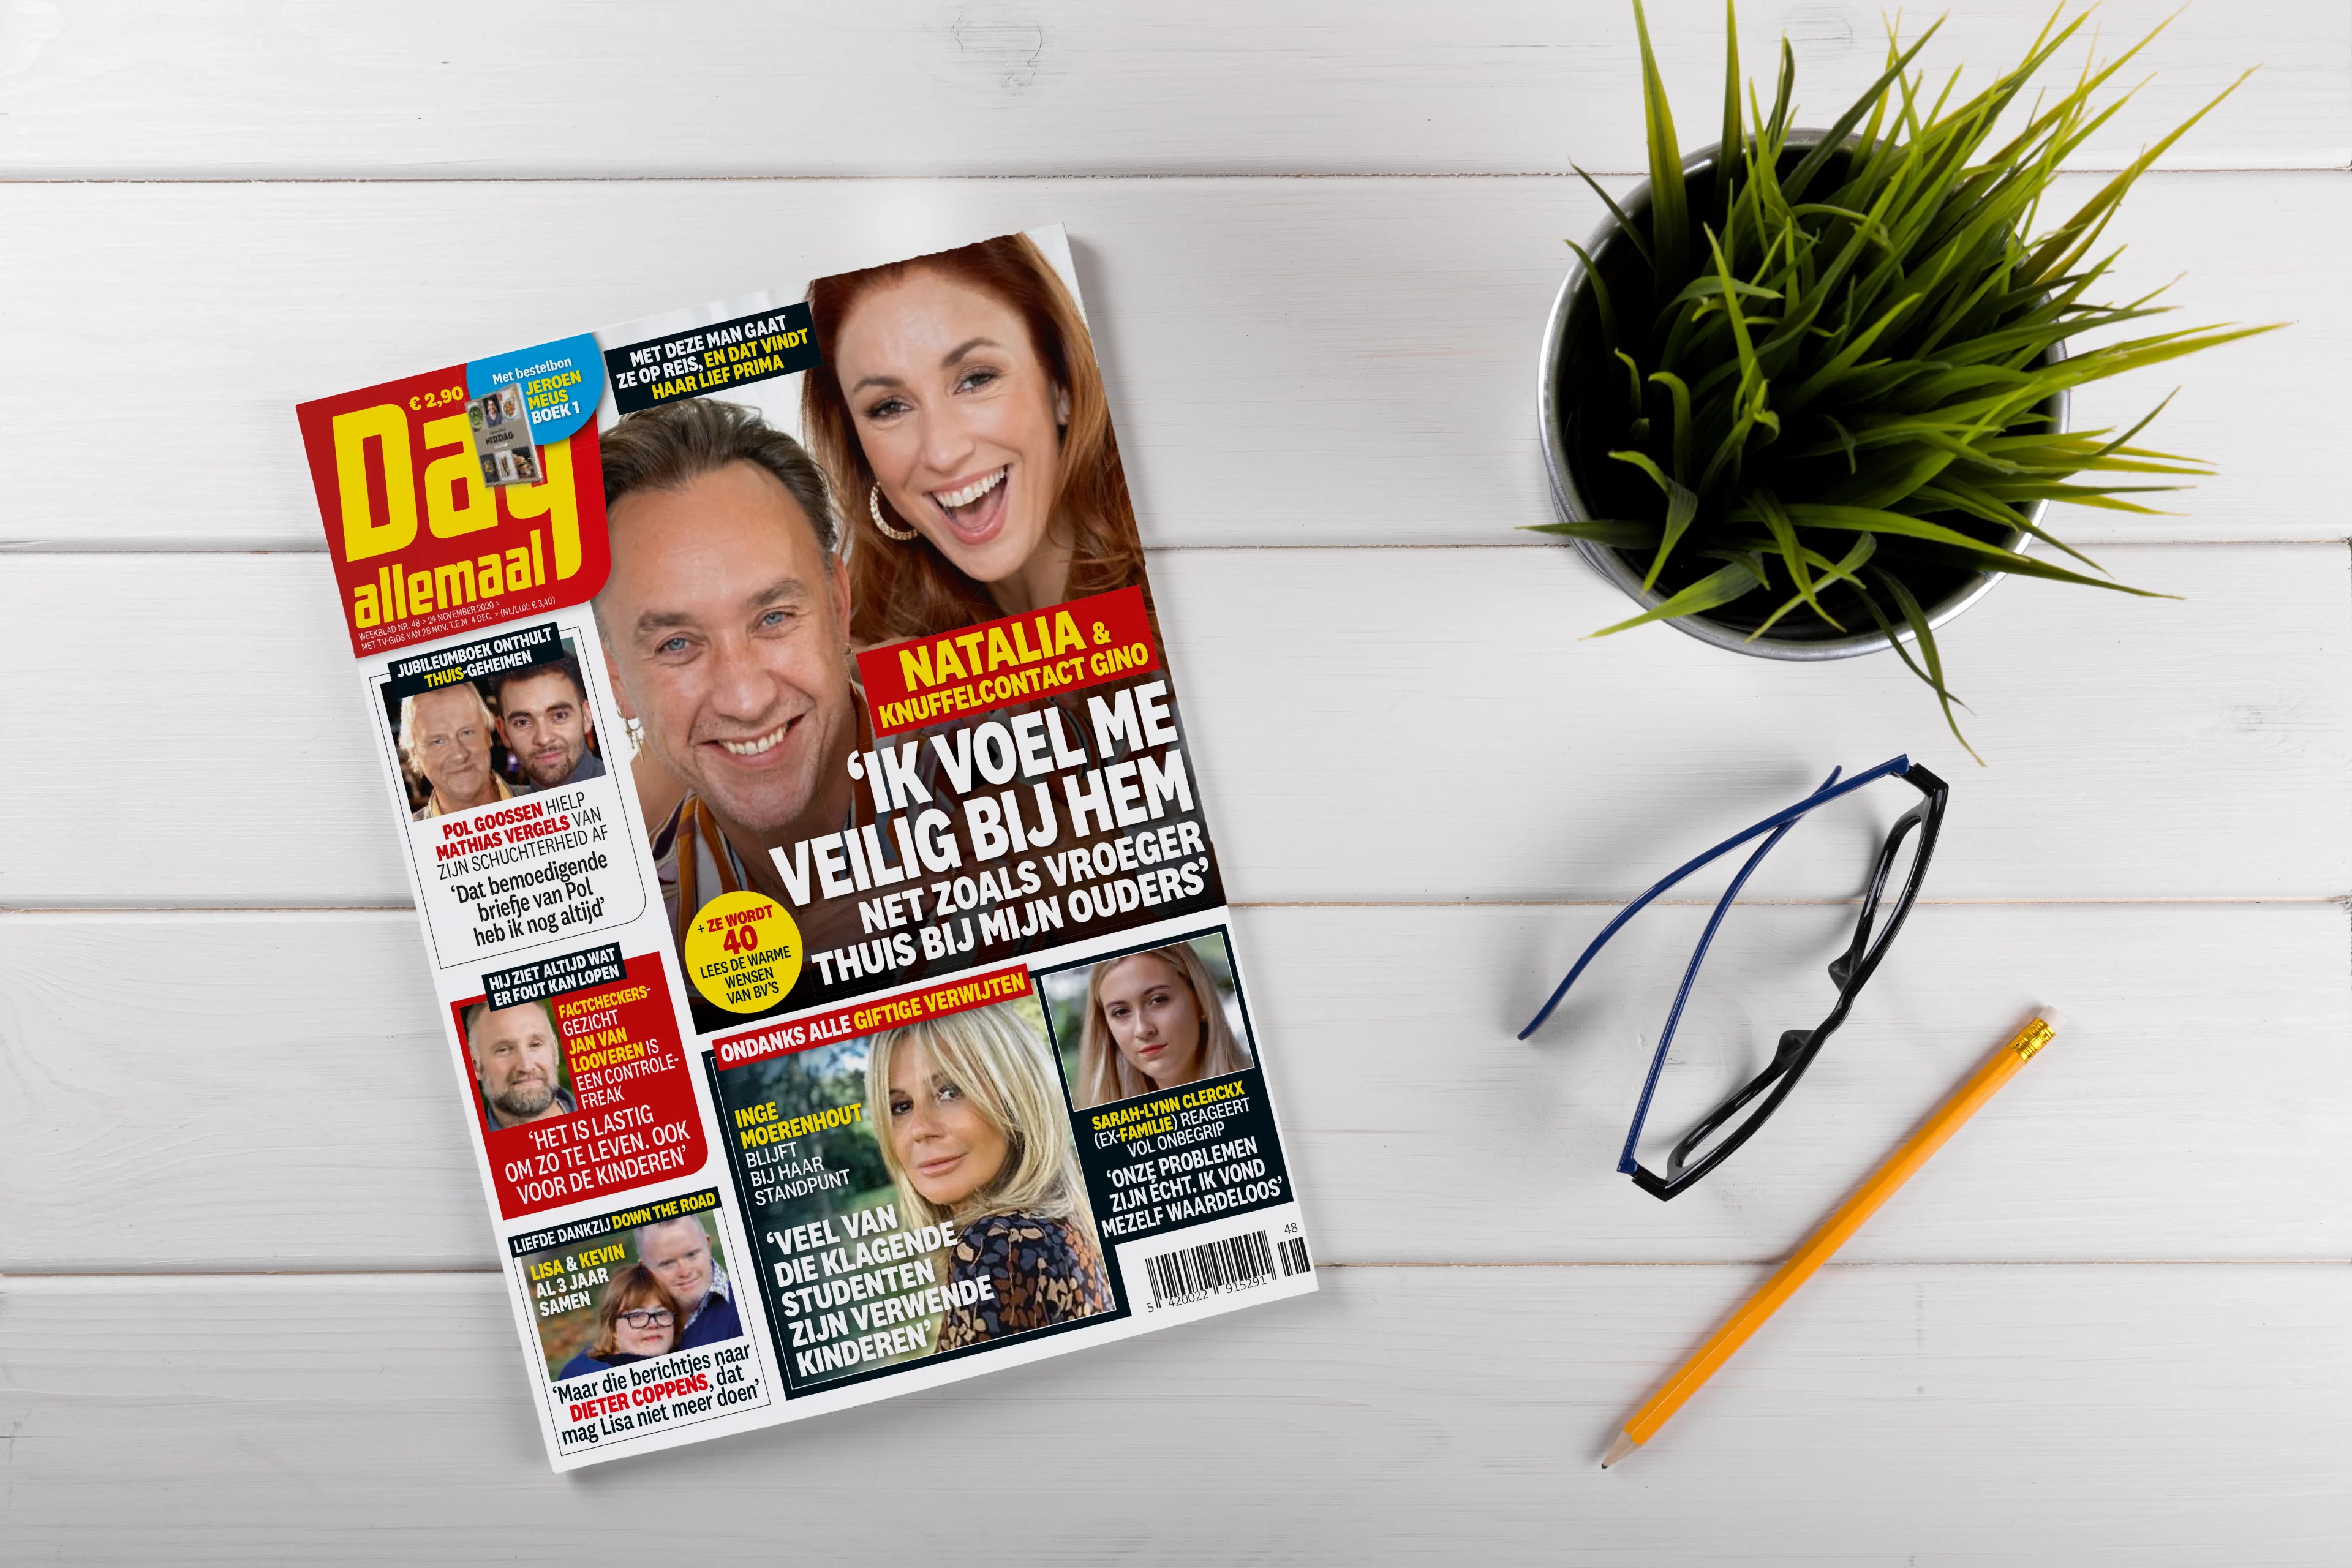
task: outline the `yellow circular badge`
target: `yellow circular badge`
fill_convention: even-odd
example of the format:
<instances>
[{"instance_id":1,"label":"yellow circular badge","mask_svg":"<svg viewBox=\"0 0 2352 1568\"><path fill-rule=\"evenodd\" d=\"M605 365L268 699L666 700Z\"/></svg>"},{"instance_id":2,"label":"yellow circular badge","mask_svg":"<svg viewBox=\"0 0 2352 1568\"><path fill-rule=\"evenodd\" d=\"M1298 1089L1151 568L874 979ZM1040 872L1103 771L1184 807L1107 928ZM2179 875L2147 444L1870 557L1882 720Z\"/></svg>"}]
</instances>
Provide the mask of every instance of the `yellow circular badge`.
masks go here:
<instances>
[{"instance_id":1,"label":"yellow circular badge","mask_svg":"<svg viewBox=\"0 0 2352 1568\"><path fill-rule=\"evenodd\" d=\"M714 1005L739 1013L761 1012L775 1006L792 991L803 968L803 955L797 925L788 911L771 897L751 891L736 891L716 897L698 910L684 942L684 958L689 980L701 995Z\"/></svg>"}]
</instances>

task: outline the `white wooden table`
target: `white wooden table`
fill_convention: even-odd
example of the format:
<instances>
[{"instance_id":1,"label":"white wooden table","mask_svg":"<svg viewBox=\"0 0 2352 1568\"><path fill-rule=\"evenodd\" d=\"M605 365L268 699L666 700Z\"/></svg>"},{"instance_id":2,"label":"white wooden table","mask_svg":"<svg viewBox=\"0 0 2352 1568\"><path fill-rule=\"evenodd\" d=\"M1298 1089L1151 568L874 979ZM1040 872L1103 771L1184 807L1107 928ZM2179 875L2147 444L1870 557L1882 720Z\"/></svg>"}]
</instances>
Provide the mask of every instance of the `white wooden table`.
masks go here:
<instances>
[{"instance_id":1,"label":"white wooden table","mask_svg":"<svg viewBox=\"0 0 2352 1568\"><path fill-rule=\"evenodd\" d=\"M2186 387L2156 433L2222 468L2165 518L2057 517L2059 530L2175 603L2006 583L1944 637L1982 770L1892 659L1798 668L1723 656L1665 629L1581 642L1624 606L1570 553L1512 530L1549 517L1533 428L1537 340L1568 252L1598 215L1570 160L1629 185L1642 157L1629 14L1612 0L1474 0L1441 6L1044 4L196 6L23 0L0 14L0 1559L15 1562L1319 1561L2343 1563L2352 1552L2351 595L2342 450L2352 415L2352 13L2340 4L2200 5L2147 51L2158 80L2079 161L2084 188L2249 63L2264 65L2126 208L2130 280L2175 275L2186 320L2293 320L2291 330L2079 399L2098 424ZM1321 1296L796 1426L558 1479L541 1459L338 624L290 405L422 365L1057 219L1074 237L1252 969L1266 1054L1327 1272ZM1683 853L1849 767L1908 749L1956 786L1929 899L1846 1030L1771 1131L1690 1197L1662 1206L1612 1173L1616 1142L1697 908L1646 916L1572 1020L1523 1047L1511 1033L1612 906ZM1605 1475L1593 1461L1633 1404L2039 997L2077 1023L1640 1458ZM1799 832L1753 886L1688 1029L1696 1070L1729 1075L1821 1010L1825 959L1888 799ZM1817 121L1877 68L1879 19L1857 0L1756 3L1743 32L1752 62L1788 30ZM1720 15L1710 0L1661 0L1652 16L1689 127L1713 117ZM2022 50L2042 8L1968 6L1933 58L1983 69ZM2106 37L2136 37L2171 0L2112 0Z\"/></svg>"}]
</instances>

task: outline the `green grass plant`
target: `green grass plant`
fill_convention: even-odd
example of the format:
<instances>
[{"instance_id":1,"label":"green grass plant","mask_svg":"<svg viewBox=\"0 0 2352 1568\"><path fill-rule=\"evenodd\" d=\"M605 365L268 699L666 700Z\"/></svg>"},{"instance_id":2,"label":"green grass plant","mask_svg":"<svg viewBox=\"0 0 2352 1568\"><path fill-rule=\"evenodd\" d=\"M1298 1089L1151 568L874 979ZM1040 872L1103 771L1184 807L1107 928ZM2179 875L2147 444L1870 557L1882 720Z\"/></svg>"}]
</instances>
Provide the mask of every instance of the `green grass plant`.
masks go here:
<instances>
[{"instance_id":1,"label":"green grass plant","mask_svg":"<svg viewBox=\"0 0 2352 1568\"><path fill-rule=\"evenodd\" d=\"M1885 72L1816 139L1793 132L1795 58L1785 37L1770 109L1740 79L1736 16L1728 2L1721 142L1714 166L1688 176L1639 0L1634 0L1647 131L1649 200L1631 216L1590 179L1621 226L1599 258L1570 242L1583 263L1601 350L1566 395L1570 448L1591 520L1538 526L1620 551L1664 602L1595 636L1701 613L1756 636L1882 631L1935 696L1964 746L1927 607L1990 571L2136 593L2035 522L2042 500L2147 513L2139 495L2179 487L2145 479L2210 474L2200 463L2132 445L2156 411L2126 430L2059 431L2050 412L2060 393L2272 328L2212 326L2126 338L2067 354L2066 339L2162 314L2154 293L2121 305L2092 302L2119 252L2098 250L2105 229L2136 180L2221 98L2165 135L2053 227L2035 227L2063 164L2131 95L2094 100L2148 39L2082 73L2054 102L2020 99L2088 19L2054 13L2021 62L1957 104L1958 72L1934 94L1913 65L1941 23L1905 47L1891 27ZM2022 552L2037 540L2087 571Z\"/></svg>"}]
</instances>

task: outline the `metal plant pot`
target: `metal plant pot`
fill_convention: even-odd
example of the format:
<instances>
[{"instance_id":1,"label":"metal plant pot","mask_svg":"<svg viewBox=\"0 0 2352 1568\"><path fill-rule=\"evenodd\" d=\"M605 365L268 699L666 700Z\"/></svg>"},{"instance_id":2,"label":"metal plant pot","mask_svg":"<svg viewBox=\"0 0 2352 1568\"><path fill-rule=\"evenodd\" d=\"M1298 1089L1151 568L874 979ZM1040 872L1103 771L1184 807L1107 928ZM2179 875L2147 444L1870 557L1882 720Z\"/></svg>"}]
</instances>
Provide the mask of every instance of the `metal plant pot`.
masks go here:
<instances>
[{"instance_id":1,"label":"metal plant pot","mask_svg":"<svg viewBox=\"0 0 2352 1568\"><path fill-rule=\"evenodd\" d=\"M1551 310L1544 339L1538 391L1541 437L1555 509L1566 521L1594 521L1572 437L1580 391L1601 375L1622 374L1601 349L1597 310L1580 262L1572 265ZM1888 648L1891 639L1881 631L1844 634L1809 619L1792 616L1761 637L1749 637L1761 616L1745 619L1720 612L1677 616L1665 624L1717 647L1759 657L1794 660L1824 660L1854 657ZM1642 588L1647 563L1604 544L1582 540L1571 542L1591 565L1647 611L1665 601L1665 593ZM2003 574L1996 573L1955 574L1953 581L1930 596L1913 583L1930 627L1939 627L1980 598ZM1606 277L1643 262L1612 216L1596 230L1585 248ZM1712 185L1719 143L1694 153L1684 163L1685 179ZM2069 400L2063 389L2042 405L2053 433L2068 429ZM1637 220L1648 212L1651 187L1645 180L1621 206ZM1797 129L1788 138L1791 151L1815 146L1826 132ZM2033 542L2023 531L2012 531L1995 542L2021 552ZM2035 501L2027 515L2040 526L2047 502ZM1906 626L1895 634L1907 641L1914 636Z\"/></svg>"}]
</instances>

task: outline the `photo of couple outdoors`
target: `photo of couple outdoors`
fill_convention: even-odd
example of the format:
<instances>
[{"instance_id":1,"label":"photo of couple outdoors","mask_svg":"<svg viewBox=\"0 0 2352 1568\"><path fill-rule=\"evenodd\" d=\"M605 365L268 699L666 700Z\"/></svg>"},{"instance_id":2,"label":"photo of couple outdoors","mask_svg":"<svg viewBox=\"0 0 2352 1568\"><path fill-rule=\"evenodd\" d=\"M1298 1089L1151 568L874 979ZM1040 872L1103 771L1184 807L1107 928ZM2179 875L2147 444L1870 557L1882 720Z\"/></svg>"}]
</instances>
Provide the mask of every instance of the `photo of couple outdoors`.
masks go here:
<instances>
[{"instance_id":1,"label":"photo of couple outdoors","mask_svg":"<svg viewBox=\"0 0 2352 1568\"><path fill-rule=\"evenodd\" d=\"M1018 235L816 281L808 292L822 363L800 374L797 409L702 396L665 403L620 418L599 436L612 571L594 605L621 712L638 745L632 770L676 939L709 900L747 889L794 908L808 952L850 948L868 933L851 898L796 907L769 852L877 824L847 764L876 743L852 659L855 650L943 632L1144 582L1143 555L1092 343L1072 291L1033 239ZM1065 731L1083 734L1084 702L1066 698ZM855 963L835 994L853 992L873 971ZM920 767L934 799L945 792L927 751ZM824 994L805 969L795 1005ZM1199 908L1223 902L1213 870ZM900 963L889 977L901 982L925 972Z\"/></svg>"},{"instance_id":2,"label":"photo of couple outdoors","mask_svg":"<svg viewBox=\"0 0 2352 1568\"><path fill-rule=\"evenodd\" d=\"M688 1215L638 1226L605 1246L619 1256L600 1266L607 1272L593 1305L541 1320L541 1340L551 1380L561 1382L684 1349L718 1344L741 1337L745 1331L718 1239L702 1218ZM532 1264L562 1263L566 1252L533 1254L524 1258L526 1279L533 1277ZM551 1274L551 1288L560 1291L571 1282Z\"/></svg>"},{"instance_id":3,"label":"photo of couple outdoors","mask_svg":"<svg viewBox=\"0 0 2352 1568\"><path fill-rule=\"evenodd\" d=\"M393 700L387 714L413 819L419 822L606 774L583 678L568 641L562 657Z\"/></svg>"},{"instance_id":4,"label":"photo of couple outdoors","mask_svg":"<svg viewBox=\"0 0 2352 1568\"><path fill-rule=\"evenodd\" d=\"M1036 999L1024 996L718 1072L720 1104L731 1123L789 1121L844 1106L863 1107L846 1124L735 1154L769 1277L781 1272L794 1283L767 1288L776 1338L797 1385L1098 1316L1116 1305L1072 1131L1069 1111ZM815 1253L863 1258L854 1238L929 1230L940 1245L868 1272L859 1286L829 1257L818 1268L773 1248L782 1237L807 1238ZM912 1325L880 1345L852 1349L877 1328ZM897 1260L903 1250L885 1241L871 1253Z\"/></svg>"}]
</instances>

